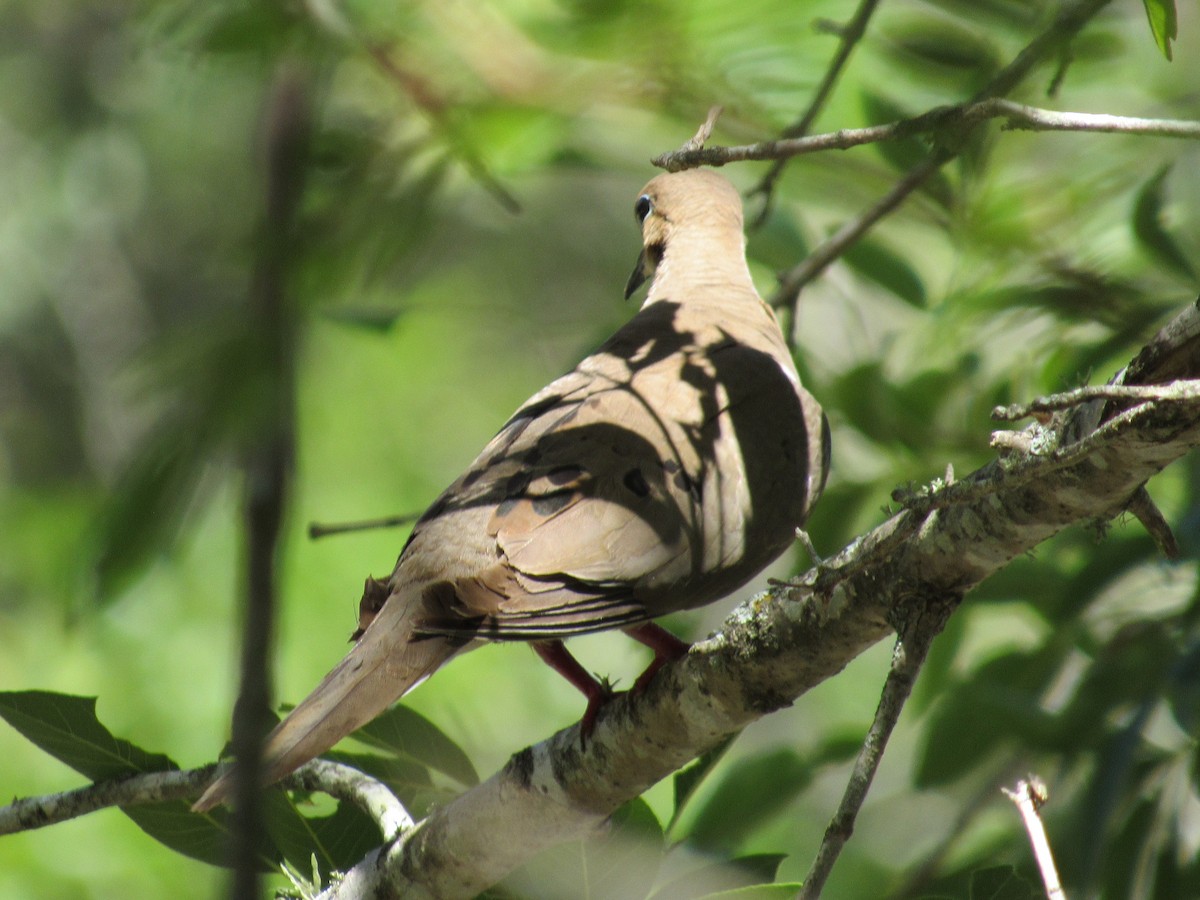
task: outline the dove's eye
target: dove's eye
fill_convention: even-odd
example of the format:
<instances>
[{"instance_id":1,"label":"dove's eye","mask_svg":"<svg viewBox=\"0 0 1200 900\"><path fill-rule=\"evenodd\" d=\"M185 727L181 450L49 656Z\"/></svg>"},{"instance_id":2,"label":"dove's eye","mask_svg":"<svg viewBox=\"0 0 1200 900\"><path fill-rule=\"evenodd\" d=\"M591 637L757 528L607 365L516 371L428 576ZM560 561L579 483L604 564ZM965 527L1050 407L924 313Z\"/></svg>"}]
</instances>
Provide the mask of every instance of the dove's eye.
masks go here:
<instances>
[{"instance_id":1,"label":"dove's eye","mask_svg":"<svg viewBox=\"0 0 1200 900\"><path fill-rule=\"evenodd\" d=\"M643 195L637 199L635 206L635 214L639 223L643 223L652 208L652 203L651 198L647 195Z\"/></svg>"}]
</instances>

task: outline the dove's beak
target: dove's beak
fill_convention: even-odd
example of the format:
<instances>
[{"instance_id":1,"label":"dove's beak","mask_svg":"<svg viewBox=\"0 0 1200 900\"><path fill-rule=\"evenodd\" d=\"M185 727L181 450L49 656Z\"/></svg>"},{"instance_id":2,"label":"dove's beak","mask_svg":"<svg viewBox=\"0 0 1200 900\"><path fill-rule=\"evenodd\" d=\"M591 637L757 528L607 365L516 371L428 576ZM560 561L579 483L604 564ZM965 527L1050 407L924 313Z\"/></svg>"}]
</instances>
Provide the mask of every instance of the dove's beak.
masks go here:
<instances>
[{"instance_id":1,"label":"dove's beak","mask_svg":"<svg viewBox=\"0 0 1200 900\"><path fill-rule=\"evenodd\" d=\"M628 280L625 290L624 297L628 300L632 295L644 282L652 270L648 265L647 254L644 247L638 257L637 262Z\"/></svg>"}]
</instances>

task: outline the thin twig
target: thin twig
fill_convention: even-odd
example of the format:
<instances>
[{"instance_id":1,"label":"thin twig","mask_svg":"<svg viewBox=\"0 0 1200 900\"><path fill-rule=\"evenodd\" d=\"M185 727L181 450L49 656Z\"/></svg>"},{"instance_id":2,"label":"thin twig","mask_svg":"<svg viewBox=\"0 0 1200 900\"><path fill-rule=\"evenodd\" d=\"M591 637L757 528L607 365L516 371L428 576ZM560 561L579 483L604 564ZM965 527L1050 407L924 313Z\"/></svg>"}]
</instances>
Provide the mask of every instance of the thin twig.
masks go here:
<instances>
[{"instance_id":1,"label":"thin twig","mask_svg":"<svg viewBox=\"0 0 1200 900\"><path fill-rule=\"evenodd\" d=\"M217 767L215 763L193 770L152 772L94 784L53 794L16 799L10 805L0 808L0 835L11 834L50 826L106 808L178 800L196 796L210 782Z\"/></svg>"},{"instance_id":2,"label":"thin twig","mask_svg":"<svg viewBox=\"0 0 1200 900\"><path fill-rule=\"evenodd\" d=\"M960 141L981 122L995 118L1006 119L1004 130L1059 131L1130 134L1195 140L1200 138L1200 121L1146 118L1054 111L1020 104L1001 98L992 98L958 105L938 107L916 116L884 124L799 137L784 138L747 145L702 147L686 144L680 150L658 156L653 163L672 171L704 165L721 166L736 162L774 160L781 162L796 156L831 150L845 150L869 144L904 139L923 134L936 134L940 139L955 138L950 143Z\"/></svg>"},{"instance_id":3,"label":"thin twig","mask_svg":"<svg viewBox=\"0 0 1200 900\"><path fill-rule=\"evenodd\" d=\"M923 516L934 510L975 502L1002 489L1010 489L1074 464L1087 457L1098 447L1117 437L1121 432L1153 414L1155 408L1148 402L1144 402L1119 413L1078 439L1060 445L1054 433L1046 430L1044 440L1040 442L1027 430L1020 432L997 432L993 434L993 446L1003 444L1014 453L1012 457L994 463L963 480L948 485L938 481L920 490L895 490L891 497L911 512ZM1178 397L1170 397L1170 387L1166 385L1156 397L1160 399L1190 400L1196 397L1191 389L1180 391ZM1002 437L1008 438L1002 442L996 439Z\"/></svg>"},{"instance_id":4,"label":"thin twig","mask_svg":"<svg viewBox=\"0 0 1200 900\"><path fill-rule=\"evenodd\" d=\"M453 105L447 99L436 94L424 75L402 67L387 48L360 37L361 46L383 73L428 117L447 139L470 175L510 213L519 214L522 210L521 204L490 170L478 152L461 137L449 113Z\"/></svg>"},{"instance_id":5,"label":"thin twig","mask_svg":"<svg viewBox=\"0 0 1200 900\"><path fill-rule=\"evenodd\" d=\"M1046 803L1048 798L1045 784L1034 775L1029 775L1027 779L1019 781L1014 791L1002 787L1003 792L1017 806L1034 851L1046 892L1048 900L1066 900L1057 872L1044 826L1039 815L1039 808Z\"/></svg>"},{"instance_id":6,"label":"thin twig","mask_svg":"<svg viewBox=\"0 0 1200 900\"><path fill-rule=\"evenodd\" d=\"M389 842L414 825L413 818L395 794L383 783L355 768L344 764L322 759L314 759L300 769L287 781L289 785L312 791L320 791L336 798L352 802L371 818L380 829L384 842Z\"/></svg>"},{"instance_id":7,"label":"thin twig","mask_svg":"<svg viewBox=\"0 0 1200 900\"><path fill-rule=\"evenodd\" d=\"M314 540L329 536L360 531L403 526L414 522L420 518L420 514L406 514L394 516L339 523L310 523L308 527L308 534L310 539Z\"/></svg>"},{"instance_id":8,"label":"thin twig","mask_svg":"<svg viewBox=\"0 0 1200 900\"><path fill-rule=\"evenodd\" d=\"M948 152L940 151L915 167L882 198L861 214L848 222L823 242L799 264L781 276L779 286L769 302L775 307L791 307L802 289L851 246L878 221L895 209L936 171L953 157Z\"/></svg>"},{"instance_id":9,"label":"thin twig","mask_svg":"<svg viewBox=\"0 0 1200 900\"><path fill-rule=\"evenodd\" d=\"M803 287L854 243L885 215L899 206L908 195L915 191L944 164L956 156L965 141L961 137L956 141L943 136L931 156L912 169L888 194L860 216L846 223L830 238L816 248L809 258L781 277L781 285L772 299L772 305L778 307L793 307ZM1039 60L1055 49L1065 46L1100 9L1111 0L1078 0L1062 10L1049 27L1035 38L969 102L974 103L1005 94L1018 84Z\"/></svg>"},{"instance_id":10,"label":"thin twig","mask_svg":"<svg viewBox=\"0 0 1200 900\"><path fill-rule=\"evenodd\" d=\"M994 407L991 418L1001 421L1013 421L1028 417L1037 412L1051 412L1071 408L1094 399L1190 401L1200 399L1200 380L1180 380L1167 385L1102 385L1081 387L1036 399L1028 403Z\"/></svg>"},{"instance_id":11,"label":"thin twig","mask_svg":"<svg viewBox=\"0 0 1200 900\"><path fill-rule=\"evenodd\" d=\"M710 108L705 120L691 139L685 143L681 149L692 150L703 148L711 136L717 120L724 108L717 105Z\"/></svg>"},{"instance_id":12,"label":"thin twig","mask_svg":"<svg viewBox=\"0 0 1200 900\"><path fill-rule=\"evenodd\" d=\"M1172 530L1164 515L1154 502L1144 485L1133 495L1127 508L1130 513L1136 517L1154 541L1161 554L1168 560L1177 560L1180 556L1180 548Z\"/></svg>"},{"instance_id":13,"label":"thin twig","mask_svg":"<svg viewBox=\"0 0 1200 900\"><path fill-rule=\"evenodd\" d=\"M885 748L934 638L942 629L960 598L943 598L929 602L921 614L904 627L894 649L891 665L874 719L857 758L841 802L828 827L813 863L797 896L797 900L817 900L839 854L852 833L856 819L882 758Z\"/></svg>"},{"instance_id":14,"label":"thin twig","mask_svg":"<svg viewBox=\"0 0 1200 900\"><path fill-rule=\"evenodd\" d=\"M854 14L846 24L838 29L841 39L836 53L825 73L808 107L800 118L782 132L782 138L797 138L808 134L813 123L822 110L853 50L863 37L869 20L878 4L878 0L862 0ZM750 194L763 196L762 208L751 223L752 228L759 228L769 215L774 195L774 188L786 165L786 160L780 159L775 162Z\"/></svg>"},{"instance_id":15,"label":"thin twig","mask_svg":"<svg viewBox=\"0 0 1200 900\"><path fill-rule=\"evenodd\" d=\"M18 833L56 824L107 808L139 805L195 798L211 781L219 766L215 763L195 769L145 773L98 783L54 794L19 799L0 809L0 835ZM353 802L376 823L386 841L413 825L411 817L400 802L384 784L345 764L318 759L305 765L283 782L287 786L310 791L319 791L339 799Z\"/></svg>"}]
</instances>

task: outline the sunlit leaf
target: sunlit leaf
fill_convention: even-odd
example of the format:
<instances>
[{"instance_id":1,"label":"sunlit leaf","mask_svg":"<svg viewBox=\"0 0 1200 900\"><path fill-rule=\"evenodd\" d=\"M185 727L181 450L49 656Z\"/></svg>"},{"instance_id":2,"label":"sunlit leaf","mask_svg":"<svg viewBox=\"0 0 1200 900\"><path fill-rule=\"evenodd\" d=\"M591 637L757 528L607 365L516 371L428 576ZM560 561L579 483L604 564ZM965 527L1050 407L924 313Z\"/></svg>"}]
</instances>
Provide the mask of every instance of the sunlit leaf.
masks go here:
<instances>
[{"instance_id":1,"label":"sunlit leaf","mask_svg":"<svg viewBox=\"0 0 1200 900\"><path fill-rule=\"evenodd\" d=\"M179 768L170 758L162 754L149 752L123 739L115 737L98 719L95 712L96 698L41 691L0 692L0 716L24 736L47 753L93 780L111 779L130 774L174 770Z\"/></svg>"},{"instance_id":2,"label":"sunlit leaf","mask_svg":"<svg viewBox=\"0 0 1200 900\"><path fill-rule=\"evenodd\" d=\"M1154 39L1164 56L1168 61L1172 60L1172 43L1178 36L1178 21L1175 0L1143 0L1144 6Z\"/></svg>"},{"instance_id":3,"label":"sunlit leaf","mask_svg":"<svg viewBox=\"0 0 1200 900\"><path fill-rule=\"evenodd\" d=\"M409 757L456 780L465 786L477 785L479 778L469 758L453 741L424 716L402 705L396 705L354 733L352 737L371 746Z\"/></svg>"},{"instance_id":4,"label":"sunlit leaf","mask_svg":"<svg viewBox=\"0 0 1200 900\"><path fill-rule=\"evenodd\" d=\"M94 781L110 780L134 774L177 770L178 766L167 756L145 750L124 739L116 737L100 722L95 713L96 698L75 696L44 691L0 692L0 715L24 736L43 750ZM124 807L123 812L148 834L172 849L187 856L216 865L225 865L230 834L227 814L221 810L200 816L190 811L190 804L182 800ZM272 861L263 859L263 867L268 869Z\"/></svg>"},{"instance_id":5,"label":"sunlit leaf","mask_svg":"<svg viewBox=\"0 0 1200 900\"><path fill-rule=\"evenodd\" d=\"M784 900L795 897L803 885L798 882L780 883L769 885L755 885L709 894L705 894L701 900Z\"/></svg>"}]
</instances>

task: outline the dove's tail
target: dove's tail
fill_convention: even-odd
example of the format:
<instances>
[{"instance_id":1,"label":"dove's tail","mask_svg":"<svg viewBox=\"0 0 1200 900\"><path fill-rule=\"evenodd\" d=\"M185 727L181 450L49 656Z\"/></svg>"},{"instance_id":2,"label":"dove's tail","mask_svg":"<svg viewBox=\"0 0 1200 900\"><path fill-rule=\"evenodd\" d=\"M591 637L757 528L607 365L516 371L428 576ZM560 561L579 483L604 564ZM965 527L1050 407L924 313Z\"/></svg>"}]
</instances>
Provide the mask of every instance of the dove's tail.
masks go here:
<instances>
[{"instance_id":1,"label":"dove's tail","mask_svg":"<svg viewBox=\"0 0 1200 900\"><path fill-rule=\"evenodd\" d=\"M267 736L263 753L263 786L271 784L332 747L342 738L372 720L405 693L436 670L463 646L461 641L456 642L439 636L415 638L413 620L421 603L403 603L404 597L393 596L353 649L291 713ZM201 813L231 799L235 770L226 768L191 808Z\"/></svg>"}]
</instances>

